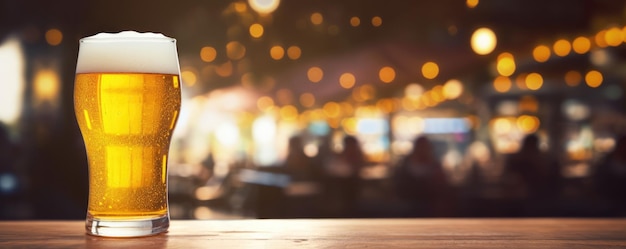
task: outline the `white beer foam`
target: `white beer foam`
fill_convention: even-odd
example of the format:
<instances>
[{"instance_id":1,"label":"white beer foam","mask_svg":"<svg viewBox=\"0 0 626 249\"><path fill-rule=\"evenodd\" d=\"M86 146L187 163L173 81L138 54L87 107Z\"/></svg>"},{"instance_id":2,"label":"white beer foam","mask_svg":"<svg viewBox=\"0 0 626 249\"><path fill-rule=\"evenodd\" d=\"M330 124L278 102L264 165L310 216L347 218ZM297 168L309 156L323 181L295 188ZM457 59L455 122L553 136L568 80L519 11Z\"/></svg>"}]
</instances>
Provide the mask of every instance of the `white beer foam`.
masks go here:
<instances>
[{"instance_id":1,"label":"white beer foam","mask_svg":"<svg viewBox=\"0 0 626 249\"><path fill-rule=\"evenodd\" d=\"M178 57L176 47L176 40L159 33L140 33L133 31L123 31L118 33L101 33L81 39L77 62L76 73L94 73L98 72L107 73L158 73L179 75L179 68Z\"/></svg>"}]
</instances>

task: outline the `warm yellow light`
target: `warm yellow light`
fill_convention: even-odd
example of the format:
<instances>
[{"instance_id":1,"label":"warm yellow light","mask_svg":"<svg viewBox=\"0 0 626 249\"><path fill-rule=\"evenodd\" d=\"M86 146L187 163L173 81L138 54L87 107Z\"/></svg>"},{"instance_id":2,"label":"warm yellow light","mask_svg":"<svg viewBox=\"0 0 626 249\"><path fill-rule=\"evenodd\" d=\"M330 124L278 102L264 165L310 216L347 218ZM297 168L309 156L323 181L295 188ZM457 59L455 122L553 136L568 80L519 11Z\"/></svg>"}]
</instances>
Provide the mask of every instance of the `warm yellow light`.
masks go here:
<instances>
[{"instance_id":1,"label":"warm yellow light","mask_svg":"<svg viewBox=\"0 0 626 249\"><path fill-rule=\"evenodd\" d=\"M539 45L533 49L533 58L538 62L543 62L547 61L550 57L551 53L550 48L544 45Z\"/></svg>"},{"instance_id":2,"label":"warm yellow light","mask_svg":"<svg viewBox=\"0 0 626 249\"><path fill-rule=\"evenodd\" d=\"M394 100L392 99L386 98L388 99L382 99L378 100L376 104L377 108L381 110L384 113L391 113L396 109L396 105Z\"/></svg>"},{"instance_id":3,"label":"warm yellow light","mask_svg":"<svg viewBox=\"0 0 626 249\"><path fill-rule=\"evenodd\" d=\"M341 108L339 104L331 101L324 104L323 109L324 113L327 117L334 118L338 117L340 114L340 108Z\"/></svg>"},{"instance_id":4,"label":"warm yellow light","mask_svg":"<svg viewBox=\"0 0 626 249\"><path fill-rule=\"evenodd\" d=\"M268 14L276 10L280 4L280 0L248 0L248 2L251 8L257 12L261 14Z\"/></svg>"},{"instance_id":5,"label":"warm yellow light","mask_svg":"<svg viewBox=\"0 0 626 249\"><path fill-rule=\"evenodd\" d=\"M613 27L606 31L605 36L605 40L607 44L607 45L615 47L621 45L624 40L624 38L620 29L616 27Z\"/></svg>"},{"instance_id":6,"label":"warm yellow light","mask_svg":"<svg viewBox=\"0 0 626 249\"><path fill-rule=\"evenodd\" d=\"M463 92L463 87L462 83L458 80L454 79L451 79L444 84L443 89L443 96L447 99L455 99L459 97Z\"/></svg>"},{"instance_id":7,"label":"warm yellow light","mask_svg":"<svg viewBox=\"0 0 626 249\"><path fill-rule=\"evenodd\" d=\"M227 55L230 59L234 60L238 60L243 58L245 56L246 50L245 46L239 42L237 41L232 41L226 44Z\"/></svg>"},{"instance_id":8,"label":"warm yellow light","mask_svg":"<svg viewBox=\"0 0 626 249\"><path fill-rule=\"evenodd\" d=\"M340 76L339 82L342 87L346 89L350 89L351 88L355 85L356 81L354 75L350 73L345 73Z\"/></svg>"},{"instance_id":9,"label":"warm yellow light","mask_svg":"<svg viewBox=\"0 0 626 249\"><path fill-rule=\"evenodd\" d=\"M466 0L466 4L468 8L474 8L479 4L479 0Z\"/></svg>"},{"instance_id":10,"label":"warm yellow light","mask_svg":"<svg viewBox=\"0 0 626 249\"><path fill-rule=\"evenodd\" d=\"M301 57L301 51L300 47L296 46L290 46L287 50L287 55L290 59L295 60Z\"/></svg>"},{"instance_id":11,"label":"warm yellow light","mask_svg":"<svg viewBox=\"0 0 626 249\"><path fill-rule=\"evenodd\" d=\"M512 129L512 121L506 118L496 118L496 119L492 121L492 128L495 132L496 134L500 134L509 133Z\"/></svg>"},{"instance_id":12,"label":"warm yellow light","mask_svg":"<svg viewBox=\"0 0 626 249\"><path fill-rule=\"evenodd\" d=\"M516 121L518 129L523 132L527 134L535 132L539 127L540 125L540 121L537 117L528 115L523 115L519 117L518 117Z\"/></svg>"},{"instance_id":13,"label":"warm yellow light","mask_svg":"<svg viewBox=\"0 0 626 249\"><path fill-rule=\"evenodd\" d=\"M196 84L197 80L197 76L196 75L193 71L187 70L183 70L181 73L182 82L186 85L188 86L192 86Z\"/></svg>"},{"instance_id":14,"label":"warm yellow light","mask_svg":"<svg viewBox=\"0 0 626 249\"><path fill-rule=\"evenodd\" d=\"M201 59L206 62L211 62L216 58L217 54L216 49L212 47L208 46L206 46L201 49L200 54Z\"/></svg>"},{"instance_id":15,"label":"warm yellow light","mask_svg":"<svg viewBox=\"0 0 626 249\"><path fill-rule=\"evenodd\" d=\"M412 100L416 100L422 95L424 90L422 86L416 83L409 83L405 88L405 97Z\"/></svg>"},{"instance_id":16,"label":"warm yellow light","mask_svg":"<svg viewBox=\"0 0 626 249\"><path fill-rule=\"evenodd\" d=\"M573 70L569 71L565 74L565 81L567 85L573 87L579 85L582 80L582 76L580 72Z\"/></svg>"},{"instance_id":17,"label":"warm yellow light","mask_svg":"<svg viewBox=\"0 0 626 249\"><path fill-rule=\"evenodd\" d=\"M356 17L352 17L350 20L350 25L354 27L356 27L360 25L360 18L355 16Z\"/></svg>"},{"instance_id":18,"label":"warm yellow light","mask_svg":"<svg viewBox=\"0 0 626 249\"><path fill-rule=\"evenodd\" d=\"M313 94L309 93L302 93L299 99L302 106L309 108L314 106L315 104L315 98Z\"/></svg>"},{"instance_id":19,"label":"warm yellow light","mask_svg":"<svg viewBox=\"0 0 626 249\"><path fill-rule=\"evenodd\" d=\"M573 42L572 45L574 52L579 53L577 54L582 54L586 53L590 50L591 46L591 42L588 37L579 36L581 37L577 37Z\"/></svg>"},{"instance_id":20,"label":"warm yellow light","mask_svg":"<svg viewBox=\"0 0 626 249\"><path fill-rule=\"evenodd\" d=\"M311 82L316 83L321 81L323 77L323 71L321 68L317 67L312 67L308 69L307 73L307 77Z\"/></svg>"},{"instance_id":21,"label":"warm yellow light","mask_svg":"<svg viewBox=\"0 0 626 249\"><path fill-rule=\"evenodd\" d=\"M543 78L540 74L536 73L531 73L527 75L525 80L526 86L528 89L533 90L537 90L541 88L543 84Z\"/></svg>"},{"instance_id":22,"label":"warm yellow light","mask_svg":"<svg viewBox=\"0 0 626 249\"><path fill-rule=\"evenodd\" d=\"M491 29L487 28L479 28L472 33L471 40L471 46L474 52L480 55L486 55L492 52L495 48L497 43L497 39L495 33Z\"/></svg>"},{"instance_id":23,"label":"warm yellow light","mask_svg":"<svg viewBox=\"0 0 626 249\"><path fill-rule=\"evenodd\" d=\"M264 111L274 106L274 102L272 98L267 96L263 96L257 99L257 106L259 110Z\"/></svg>"},{"instance_id":24,"label":"warm yellow light","mask_svg":"<svg viewBox=\"0 0 626 249\"><path fill-rule=\"evenodd\" d=\"M382 82L386 83L390 83L391 82L395 79L396 75L395 70L391 67L386 66L386 67L381 68L379 71L379 78Z\"/></svg>"},{"instance_id":25,"label":"warm yellow light","mask_svg":"<svg viewBox=\"0 0 626 249\"><path fill-rule=\"evenodd\" d=\"M504 93L510 90L512 86L512 82L511 82L510 78L503 76L499 76L495 78L493 82L493 86L496 91L502 93Z\"/></svg>"},{"instance_id":26,"label":"warm yellow light","mask_svg":"<svg viewBox=\"0 0 626 249\"><path fill-rule=\"evenodd\" d=\"M598 87L602 84L603 78L602 74L598 71L594 70L590 70L585 76L585 81L588 86L593 88L597 88Z\"/></svg>"},{"instance_id":27,"label":"warm yellow light","mask_svg":"<svg viewBox=\"0 0 626 249\"><path fill-rule=\"evenodd\" d=\"M567 56L571 51L571 46L570 42L564 39L559 39L554 43L553 48L555 54L562 57Z\"/></svg>"},{"instance_id":28,"label":"warm yellow light","mask_svg":"<svg viewBox=\"0 0 626 249\"><path fill-rule=\"evenodd\" d=\"M234 5L235 11L236 11L240 13L242 13L246 11L247 9L247 5L245 3L241 2L234 2L233 5Z\"/></svg>"},{"instance_id":29,"label":"warm yellow light","mask_svg":"<svg viewBox=\"0 0 626 249\"><path fill-rule=\"evenodd\" d=\"M509 53L503 53L498 56L497 63L497 65L496 65L498 73L503 76L510 76L515 72L516 68L516 66L513 55Z\"/></svg>"},{"instance_id":30,"label":"warm yellow light","mask_svg":"<svg viewBox=\"0 0 626 249\"><path fill-rule=\"evenodd\" d=\"M292 105L286 105L286 106L281 107L279 112L281 117L282 118L289 121L293 121L297 119L298 115L298 111L296 107Z\"/></svg>"},{"instance_id":31,"label":"warm yellow light","mask_svg":"<svg viewBox=\"0 0 626 249\"><path fill-rule=\"evenodd\" d=\"M313 23L315 25L319 25L323 23L323 17L321 13L317 12L316 12L312 14L310 18L311 23Z\"/></svg>"},{"instance_id":32,"label":"warm yellow light","mask_svg":"<svg viewBox=\"0 0 626 249\"><path fill-rule=\"evenodd\" d=\"M432 79L436 78L439 73L439 67L437 63L429 61L424 64L423 65L421 69L422 73L423 76L428 79Z\"/></svg>"},{"instance_id":33,"label":"warm yellow light","mask_svg":"<svg viewBox=\"0 0 626 249\"><path fill-rule=\"evenodd\" d=\"M357 131L357 122L356 118L350 117L351 118L346 118L341 121L341 125L346 133L347 134L351 135L355 135Z\"/></svg>"},{"instance_id":34,"label":"warm yellow light","mask_svg":"<svg viewBox=\"0 0 626 249\"><path fill-rule=\"evenodd\" d=\"M283 47L279 46L273 46L270 50L270 54L271 58L275 60L279 60L283 58L285 53L285 51Z\"/></svg>"},{"instance_id":35,"label":"warm yellow light","mask_svg":"<svg viewBox=\"0 0 626 249\"><path fill-rule=\"evenodd\" d=\"M49 29L45 34L45 38L48 44L53 46L57 46L58 45L62 42L63 36L63 35L61 31L57 29Z\"/></svg>"},{"instance_id":36,"label":"warm yellow light","mask_svg":"<svg viewBox=\"0 0 626 249\"><path fill-rule=\"evenodd\" d=\"M35 95L37 100L46 101L51 101L56 99L59 93L60 87L60 81L59 76L56 71L48 69L44 69L46 70L41 70L36 73L34 77L34 89Z\"/></svg>"},{"instance_id":37,"label":"warm yellow light","mask_svg":"<svg viewBox=\"0 0 626 249\"><path fill-rule=\"evenodd\" d=\"M606 40L606 30L602 30L597 33L596 32L595 39L594 39L597 46L601 48L604 48L608 46L608 44Z\"/></svg>"},{"instance_id":38,"label":"warm yellow light","mask_svg":"<svg viewBox=\"0 0 626 249\"><path fill-rule=\"evenodd\" d=\"M255 24L250 25L249 30L250 35L254 38L261 38L264 32L264 28L261 24L257 23L253 23Z\"/></svg>"},{"instance_id":39,"label":"warm yellow light","mask_svg":"<svg viewBox=\"0 0 626 249\"><path fill-rule=\"evenodd\" d=\"M374 16L371 21L371 22L374 27L378 27L382 25L382 18L378 16Z\"/></svg>"}]
</instances>

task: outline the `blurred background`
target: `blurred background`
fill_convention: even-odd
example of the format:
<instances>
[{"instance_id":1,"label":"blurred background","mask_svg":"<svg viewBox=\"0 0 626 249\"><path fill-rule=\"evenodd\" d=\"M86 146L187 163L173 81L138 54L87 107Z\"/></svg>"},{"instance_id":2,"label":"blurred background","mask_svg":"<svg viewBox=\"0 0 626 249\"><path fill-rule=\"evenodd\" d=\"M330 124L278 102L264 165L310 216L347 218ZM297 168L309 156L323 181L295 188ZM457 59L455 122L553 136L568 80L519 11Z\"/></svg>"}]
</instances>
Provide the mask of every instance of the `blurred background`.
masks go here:
<instances>
[{"instance_id":1,"label":"blurred background","mask_svg":"<svg viewBox=\"0 0 626 249\"><path fill-rule=\"evenodd\" d=\"M0 0L0 219L84 219L87 205L87 161L83 142L73 112L73 86L79 38L102 32L129 30L161 33L177 39L182 79L182 109L171 145L169 161L169 199L172 219L346 217L526 217L535 216L608 217L626 216L626 145L622 135L626 133L625 97L626 75L626 1L602 0L545 1L539 0L441 0L437 1L225 0L131 1L109 0L80 1Z\"/></svg>"}]
</instances>

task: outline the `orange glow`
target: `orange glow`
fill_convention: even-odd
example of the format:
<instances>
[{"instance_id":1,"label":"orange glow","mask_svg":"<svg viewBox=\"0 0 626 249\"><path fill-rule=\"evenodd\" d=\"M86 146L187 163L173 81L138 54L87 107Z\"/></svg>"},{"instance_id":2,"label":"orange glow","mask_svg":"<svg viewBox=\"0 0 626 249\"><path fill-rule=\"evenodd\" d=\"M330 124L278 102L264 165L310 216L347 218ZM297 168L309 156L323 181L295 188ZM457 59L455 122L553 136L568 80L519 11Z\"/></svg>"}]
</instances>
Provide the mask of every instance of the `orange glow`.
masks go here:
<instances>
[{"instance_id":1,"label":"orange glow","mask_svg":"<svg viewBox=\"0 0 626 249\"><path fill-rule=\"evenodd\" d=\"M381 81L385 83L389 83L393 81L394 80L396 75L395 70L391 67L386 66L386 67L381 68L379 71L379 77Z\"/></svg>"},{"instance_id":2,"label":"orange glow","mask_svg":"<svg viewBox=\"0 0 626 249\"><path fill-rule=\"evenodd\" d=\"M314 83L320 82L323 78L323 71L321 68L317 67L312 67L308 69L307 73L307 77L309 80L310 81Z\"/></svg>"},{"instance_id":3,"label":"orange glow","mask_svg":"<svg viewBox=\"0 0 626 249\"><path fill-rule=\"evenodd\" d=\"M315 25L319 25L323 23L323 17L321 13L317 12L316 12L312 14L310 18L311 23Z\"/></svg>"},{"instance_id":4,"label":"orange glow","mask_svg":"<svg viewBox=\"0 0 626 249\"><path fill-rule=\"evenodd\" d=\"M459 97L463 92L463 85L460 81L455 79L451 79L444 84L443 89L443 96L447 99L455 99Z\"/></svg>"},{"instance_id":5,"label":"orange glow","mask_svg":"<svg viewBox=\"0 0 626 249\"><path fill-rule=\"evenodd\" d=\"M356 134L357 130L357 120L354 118L346 118L341 121L341 125L344 129L344 130L347 134L352 135Z\"/></svg>"},{"instance_id":6,"label":"orange glow","mask_svg":"<svg viewBox=\"0 0 626 249\"><path fill-rule=\"evenodd\" d=\"M572 45L574 52L578 53L579 54L583 54L589 52L589 51L591 47L591 42L587 37L579 36L581 37L577 37L573 42Z\"/></svg>"},{"instance_id":7,"label":"orange glow","mask_svg":"<svg viewBox=\"0 0 626 249\"><path fill-rule=\"evenodd\" d=\"M376 16L372 18L371 22L374 27L378 27L382 25L382 18L378 16Z\"/></svg>"},{"instance_id":8,"label":"orange glow","mask_svg":"<svg viewBox=\"0 0 626 249\"><path fill-rule=\"evenodd\" d=\"M62 41L63 37L63 35L61 31L57 29L48 29L50 30L46 31L45 36L46 42L50 45L55 46L59 45Z\"/></svg>"},{"instance_id":9,"label":"orange glow","mask_svg":"<svg viewBox=\"0 0 626 249\"><path fill-rule=\"evenodd\" d=\"M183 70L181 73L182 82L186 85L188 86L192 86L196 84L197 80L197 76L196 75L193 71L187 70Z\"/></svg>"},{"instance_id":10,"label":"orange glow","mask_svg":"<svg viewBox=\"0 0 626 249\"><path fill-rule=\"evenodd\" d=\"M522 97L521 98L519 102L519 109L520 111L533 112L537 112L537 111L539 107L539 103L535 97L531 95L526 95Z\"/></svg>"},{"instance_id":11,"label":"orange glow","mask_svg":"<svg viewBox=\"0 0 626 249\"><path fill-rule=\"evenodd\" d=\"M540 125L540 121L537 117L528 115L523 115L519 117L518 117L516 121L518 129L527 134L535 132L539 127Z\"/></svg>"},{"instance_id":12,"label":"orange glow","mask_svg":"<svg viewBox=\"0 0 626 249\"><path fill-rule=\"evenodd\" d=\"M358 96L357 98L365 101L368 100L373 99L375 96L376 91L372 85L368 84L362 86L357 89L356 93Z\"/></svg>"},{"instance_id":13,"label":"orange glow","mask_svg":"<svg viewBox=\"0 0 626 249\"><path fill-rule=\"evenodd\" d=\"M571 46L570 42L564 39L559 39L561 40L558 40L554 43L553 48L555 54L562 57L567 56L571 51Z\"/></svg>"},{"instance_id":14,"label":"orange glow","mask_svg":"<svg viewBox=\"0 0 626 249\"><path fill-rule=\"evenodd\" d=\"M551 54L550 48L544 45L539 45L533 49L533 58L538 62L544 62L548 60L550 58Z\"/></svg>"},{"instance_id":15,"label":"orange glow","mask_svg":"<svg viewBox=\"0 0 626 249\"><path fill-rule=\"evenodd\" d=\"M241 2L234 2L233 5L234 5L235 11L236 11L240 13L242 13L246 11L247 9L247 5L245 3Z\"/></svg>"},{"instance_id":16,"label":"orange glow","mask_svg":"<svg viewBox=\"0 0 626 249\"><path fill-rule=\"evenodd\" d=\"M396 105L394 100L392 99L386 98L388 99L381 99L377 101L376 105L378 109L385 113L390 113L396 110Z\"/></svg>"},{"instance_id":17,"label":"orange glow","mask_svg":"<svg viewBox=\"0 0 626 249\"><path fill-rule=\"evenodd\" d=\"M315 104L315 98L313 94L309 93L305 93L301 95L299 99L302 106L309 108L314 106Z\"/></svg>"},{"instance_id":18,"label":"orange glow","mask_svg":"<svg viewBox=\"0 0 626 249\"><path fill-rule=\"evenodd\" d=\"M301 57L301 51L300 47L296 46L290 46L287 50L287 54L290 59L295 60Z\"/></svg>"},{"instance_id":19,"label":"orange glow","mask_svg":"<svg viewBox=\"0 0 626 249\"><path fill-rule=\"evenodd\" d=\"M620 29L616 27L613 27L606 31L605 36L605 40L607 44L607 45L615 47L621 45L624 40L624 38Z\"/></svg>"},{"instance_id":20,"label":"orange glow","mask_svg":"<svg viewBox=\"0 0 626 249\"><path fill-rule=\"evenodd\" d=\"M537 90L541 88L543 84L543 78L540 74L536 73L531 73L529 74L528 74L525 80L526 87L531 90Z\"/></svg>"},{"instance_id":21,"label":"orange glow","mask_svg":"<svg viewBox=\"0 0 626 249\"><path fill-rule=\"evenodd\" d=\"M482 55L486 55L492 52L495 48L497 44L497 39L495 33L491 29L487 28L480 28L475 30L471 37L470 43L473 50L476 54Z\"/></svg>"},{"instance_id":22,"label":"orange glow","mask_svg":"<svg viewBox=\"0 0 626 249\"><path fill-rule=\"evenodd\" d=\"M339 82L342 87L346 89L350 89L351 88L355 85L356 81L354 75L350 73L345 73L340 76Z\"/></svg>"},{"instance_id":23,"label":"orange glow","mask_svg":"<svg viewBox=\"0 0 626 249\"><path fill-rule=\"evenodd\" d=\"M515 83L518 88L522 90L526 90L527 89L526 82L526 78L528 74L524 73L520 73L515 79Z\"/></svg>"},{"instance_id":24,"label":"orange glow","mask_svg":"<svg viewBox=\"0 0 626 249\"><path fill-rule=\"evenodd\" d=\"M361 21L360 22L360 18L355 16L356 17L352 17L350 20L350 25L354 27L355 27L359 26Z\"/></svg>"},{"instance_id":25,"label":"orange glow","mask_svg":"<svg viewBox=\"0 0 626 249\"><path fill-rule=\"evenodd\" d=\"M215 70L216 74L222 77L228 77L232 75L233 71L233 65L231 61L228 61L216 67Z\"/></svg>"},{"instance_id":26,"label":"orange glow","mask_svg":"<svg viewBox=\"0 0 626 249\"><path fill-rule=\"evenodd\" d=\"M433 79L436 78L439 73L439 67L437 63L429 61L424 64L423 65L421 69L422 74L425 78L429 79Z\"/></svg>"},{"instance_id":27,"label":"orange glow","mask_svg":"<svg viewBox=\"0 0 626 249\"><path fill-rule=\"evenodd\" d=\"M261 24L257 23L253 23L249 28L249 32L251 36L255 38L259 38L263 35L264 31L264 27Z\"/></svg>"},{"instance_id":28,"label":"orange glow","mask_svg":"<svg viewBox=\"0 0 626 249\"><path fill-rule=\"evenodd\" d=\"M603 48L607 47L608 45L606 41L606 31L604 30L600 30L595 36L595 42L598 47Z\"/></svg>"},{"instance_id":29,"label":"orange glow","mask_svg":"<svg viewBox=\"0 0 626 249\"><path fill-rule=\"evenodd\" d=\"M504 93L510 90L512 86L512 82L511 82L510 78L503 76L499 76L495 78L493 82L493 86L496 91L502 93Z\"/></svg>"},{"instance_id":30,"label":"orange glow","mask_svg":"<svg viewBox=\"0 0 626 249\"><path fill-rule=\"evenodd\" d=\"M497 118L493 120L492 120L491 124L492 128L496 134L502 134L511 132L513 126L511 120L507 118Z\"/></svg>"},{"instance_id":31,"label":"orange glow","mask_svg":"<svg viewBox=\"0 0 626 249\"><path fill-rule=\"evenodd\" d=\"M234 60L238 60L243 58L245 56L246 50L245 46L239 42L235 41L231 41L226 45L227 55L230 59Z\"/></svg>"},{"instance_id":32,"label":"orange glow","mask_svg":"<svg viewBox=\"0 0 626 249\"><path fill-rule=\"evenodd\" d=\"M58 96L60 88L60 79L58 74L56 71L49 69L45 69L37 72L34 77L34 89L35 95L38 100L45 101L51 101L55 100Z\"/></svg>"},{"instance_id":33,"label":"orange glow","mask_svg":"<svg viewBox=\"0 0 626 249\"><path fill-rule=\"evenodd\" d=\"M327 117L334 118L338 117L340 114L340 106L338 103L330 101L325 104L324 103L323 109L324 113Z\"/></svg>"},{"instance_id":34,"label":"orange glow","mask_svg":"<svg viewBox=\"0 0 626 249\"><path fill-rule=\"evenodd\" d=\"M274 102L272 98L267 96L261 96L257 101L257 106L259 110L264 111L274 106Z\"/></svg>"},{"instance_id":35,"label":"orange glow","mask_svg":"<svg viewBox=\"0 0 626 249\"><path fill-rule=\"evenodd\" d=\"M603 78L602 74L598 71L594 70L590 70L585 76L585 81L588 86L593 88L597 88L598 87L602 84Z\"/></svg>"},{"instance_id":36,"label":"orange glow","mask_svg":"<svg viewBox=\"0 0 626 249\"><path fill-rule=\"evenodd\" d=\"M295 121L296 120L298 116L298 112L297 108L292 105L288 105L281 107L279 112L281 117L282 118L286 120L293 121Z\"/></svg>"},{"instance_id":37,"label":"orange glow","mask_svg":"<svg viewBox=\"0 0 626 249\"><path fill-rule=\"evenodd\" d=\"M466 4L468 8L474 8L479 4L479 0L466 0Z\"/></svg>"},{"instance_id":38,"label":"orange glow","mask_svg":"<svg viewBox=\"0 0 626 249\"><path fill-rule=\"evenodd\" d=\"M211 62L216 58L217 54L216 49L212 47L208 46L206 46L201 49L200 54L201 59L205 62Z\"/></svg>"},{"instance_id":39,"label":"orange glow","mask_svg":"<svg viewBox=\"0 0 626 249\"><path fill-rule=\"evenodd\" d=\"M498 56L497 63L497 65L496 65L498 73L503 76L511 76L515 71L516 70L516 66L514 58L512 54L508 53L503 53Z\"/></svg>"},{"instance_id":40,"label":"orange glow","mask_svg":"<svg viewBox=\"0 0 626 249\"><path fill-rule=\"evenodd\" d=\"M285 53L285 50L280 46L273 46L270 50L270 54L271 58L275 60L279 60L283 58Z\"/></svg>"},{"instance_id":41,"label":"orange glow","mask_svg":"<svg viewBox=\"0 0 626 249\"><path fill-rule=\"evenodd\" d=\"M580 72L573 70L569 71L565 74L565 81L568 86L573 87L579 85L582 80L582 76Z\"/></svg>"}]
</instances>

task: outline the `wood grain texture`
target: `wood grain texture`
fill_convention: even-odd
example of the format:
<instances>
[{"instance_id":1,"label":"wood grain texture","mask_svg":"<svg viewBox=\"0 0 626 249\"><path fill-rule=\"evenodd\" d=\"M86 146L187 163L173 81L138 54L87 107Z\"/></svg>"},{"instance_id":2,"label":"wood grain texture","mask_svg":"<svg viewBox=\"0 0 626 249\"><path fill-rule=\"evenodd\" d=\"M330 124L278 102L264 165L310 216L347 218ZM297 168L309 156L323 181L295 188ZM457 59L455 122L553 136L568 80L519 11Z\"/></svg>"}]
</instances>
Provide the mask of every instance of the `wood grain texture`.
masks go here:
<instances>
[{"instance_id":1,"label":"wood grain texture","mask_svg":"<svg viewBox=\"0 0 626 249\"><path fill-rule=\"evenodd\" d=\"M173 220L168 233L155 236L139 238L104 238L85 235L83 221L0 221L0 248L209 248L626 248L626 219L317 219L297 220Z\"/></svg>"}]
</instances>

